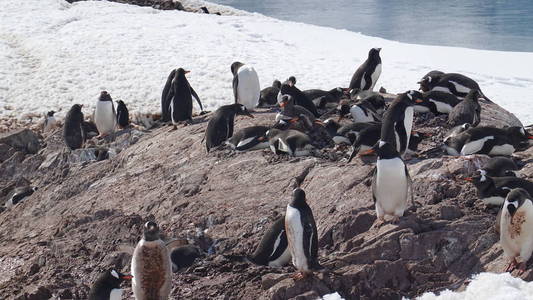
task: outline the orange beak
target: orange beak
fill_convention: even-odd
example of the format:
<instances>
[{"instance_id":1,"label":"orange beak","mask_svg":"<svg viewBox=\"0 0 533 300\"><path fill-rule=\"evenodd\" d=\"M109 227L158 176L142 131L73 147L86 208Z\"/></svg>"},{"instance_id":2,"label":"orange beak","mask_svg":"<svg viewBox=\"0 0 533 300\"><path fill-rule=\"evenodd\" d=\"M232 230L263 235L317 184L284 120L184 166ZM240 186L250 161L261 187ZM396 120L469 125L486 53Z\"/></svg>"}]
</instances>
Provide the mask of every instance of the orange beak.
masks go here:
<instances>
[{"instance_id":1,"label":"orange beak","mask_svg":"<svg viewBox=\"0 0 533 300\"><path fill-rule=\"evenodd\" d=\"M185 73L185 74L190 73L190 70L186 70Z\"/></svg>"},{"instance_id":2,"label":"orange beak","mask_svg":"<svg viewBox=\"0 0 533 300\"><path fill-rule=\"evenodd\" d=\"M464 180L471 182L473 181L473 178L471 177L466 177L468 178L464 178Z\"/></svg>"},{"instance_id":3,"label":"orange beak","mask_svg":"<svg viewBox=\"0 0 533 300\"><path fill-rule=\"evenodd\" d=\"M318 119L313 122L320 125L324 125L324 122L322 120L318 120Z\"/></svg>"},{"instance_id":4,"label":"orange beak","mask_svg":"<svg viewBox=\"0 0 533 300\"><path fill-rule=\"evenodd\" d=\"M420 103L425 102L421 99L417 99L416 98L415 103Z\"/></svg>"},{"instance_id":5,"label":"orange beak","mask_svg":"<svg viewBox=\"0 0 533 300\"><path fill-rule=\"evenodd\" d=\"M376 152L375 151L374 149L370 149L358 155L361 156L367 156L372 155Z\"/></svg>"},{"instance_id":6,"label":"orange beak","mask_svg":"<svg viewBox=\"0 0 533 300\"><path fill-rule=\"evenodd\" d=\"M258 141L264 141L265 139L266 138L262 136L258 138Z\"/></svg>"},{"instance_id":7,"label":"orange beak","mask_svg":"<svg viewBox=\"0 0 533 300\"><path fill-rule=\"evenodd\" d=\"M131 275L123 275L122 274L121 279L129 280L133 279L133 276Z\"/></svg>"},{"instance_id":8,"label":"orange beak","mask_svg":"<svg viewBox=\"0 0 533 300\"><path fill-rule=\"evenodd\" d=\"M299 119L300 118L297 117L293 118L288 122L293 123L294 123L298 121Z\"/></svg>"},{"instance_id":9,"label":"orange beak","mask_svg":"<svg viewBox=\"0 0 533 300\"><path fill-rule=\"evenodd\" d=\"M287 102L282 102L278 105L283 108L284 107L286 106Z\"/></svg>"},{"instance_id":10,"label":"orange beak","mask_svg":"<svg viewBox=\"0 0 533 300\"><path fill-rule=\"evenodd\" d=\"M531 136L528 136L528 139L533 139L533 135L529 135Z\"/></svg>"}]
</instances>

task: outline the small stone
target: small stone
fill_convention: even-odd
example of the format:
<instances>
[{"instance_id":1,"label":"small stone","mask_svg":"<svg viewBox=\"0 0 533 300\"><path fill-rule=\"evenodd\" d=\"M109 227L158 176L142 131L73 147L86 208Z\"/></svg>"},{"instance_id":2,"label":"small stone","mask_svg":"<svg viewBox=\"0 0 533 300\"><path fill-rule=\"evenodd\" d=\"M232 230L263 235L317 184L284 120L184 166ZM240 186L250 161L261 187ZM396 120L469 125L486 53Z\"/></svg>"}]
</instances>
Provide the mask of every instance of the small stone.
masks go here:
<instances>
[{"instance_id":1,"label":"small stone","mask_svg":"<svg viewBox=\"0 0 533 300\"><path fill-rule=\"evenodd\" d=\"M440 209L440 218L446 220L451 220L459 218L463 216L463 214L461 210L457 207L453 206L442 206Z\"/></svg>"}]
</instances>

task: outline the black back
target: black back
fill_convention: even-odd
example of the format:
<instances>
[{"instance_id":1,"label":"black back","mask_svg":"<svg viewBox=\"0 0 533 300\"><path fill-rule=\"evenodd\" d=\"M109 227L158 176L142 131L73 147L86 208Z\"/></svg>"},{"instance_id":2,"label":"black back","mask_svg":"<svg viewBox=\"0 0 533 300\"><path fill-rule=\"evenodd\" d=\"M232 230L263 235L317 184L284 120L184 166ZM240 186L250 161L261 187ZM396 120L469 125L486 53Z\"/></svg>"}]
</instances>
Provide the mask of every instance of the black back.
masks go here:
<instances>
[{"instance_id":1,"label":"black back","mask_svg":"<svg viewBox=\"0 0 533 300\"><path fill-rule=\"evenodd\" d=\"M221 145L224 141L233 136L234 121L235 115L242 115L251 116L246 107L238 103L234 104L222 106L217 109L209 121L207 126L205 135L207 152L209 152L211 148Z\"/></svg>"},{"instance_id":2,"label":"black back","mask_svg":"<svg viewBox=\"0 0 533 300\"><path fill-rule=\"evenodd\" d=\"M484 171L486 176L493 177L498 177L515 176L514 171L519 169L513 160L509 158L500 156L501 157L494 157L485 163L481 169Z\"/></svg>"},{"instance_id":3,"label":"black back","mask_svg":"<svg viewBox=\"0 0 533 300\"><path fill-rule=\"evenodd\" d=\"M352 90L358 90L362 91L364 90L368 90L372 84L370 77L375 69L377 65L381 64L381 59L379 55L380 48L373 48L369 51L367 60L360 66L353 75L350 82L349 88ZM365 86L361 86L363 76L365 76Z\"/></svg>"},{"instance_id":4,"label":"black back","mask_svg":"<svg viewBox=\"0 0 533 300\"><path fill-rule=\"evenodd\" d=\"M84 131L82 129L82 124L84 116L81 110L81 105L75 103L71 108L67 114L65 118L65 122L63 128L63 134L64 140L66 144L70 149L74 150L82 147L83 143L85 139Z\"/></svg>"},{"instance_id":5,"label":"black back","mask_svg":"<svg viewBox=\"0 0 533 300\"><path fill-rule=\"evenodd\" d=\"M272 86L270 87L264 88L260 93L260 98L258 104L259 107L264 106L271 105L275 105L277 102L277 96L280 90L281 84L280 80L275 80Z\"/></svg>"},{"instance_id":6,"label":"black back","mask_svg":"<svg viewBox=\"0 0 533 300\"><path fill-rule=\"evenodd\" d=\"M161 111L162 109L161 119L164 123L170 121L170 110L169 110L172 97L173 97L173 90L171 89L172 81L175 77L176 69L173 69L170 73L167 78L167 80L163 89L161 100Z\"/></svg>"},{"instance_id":7,"label":"black back","mask_svg":"<svg viewBox=\"0 0 533 300\"><path fill-rule=\"evenodd\" d=\"M472 90L472 89L476 90L481 91L481 90L477 82L470 78L464 75L456 73L447 73L440 76L438 82L436 82L432 89L436 87L444 87L449 89L451 93L458 97L466 97L468 94L461 91L458 91L452 81L468 88Z\"/></svg>"},{"instance_id":8,"label":"black back","mask_svg":"<svg viewBox=\"0 0 533 300\"><path fill-rule=\"evenodd\" d=\"M441 71L435 70L429 72L425 75L422 78L418 83L419 85L420 83L420 90L424 92L431 91L429 90L433 89L440 80L443 75L445 75L445 73Z\"/></svg>"},{"instance_id":9,"label":"black back","mask_svg":"<svg viewBox=\"0 0 533 300\"><path fill-rule=\"evenodd\" d=\"M228 142L234 145L239 151L248 149L262 142L260 138L265 140L262 141L266 141L267 137L266 138L266 133L270 128L266 126L250 126L252 127L247 127L240 130L236 132L233 136L228 139ZM255 138L251 142L247 144L245 149L237 146L240 142L249 138Z\"/></svg>"},{"instance_id":10,"label":"black back","mask_svg":"<svg viewBox=\"0 0 533 300\"><path fill-rule=\"evenodd\" d=\"M203 255L201 249L196 246L192 245L184 245L173 249L170 255L171 260L173 264L177 267L177 270L188 267L194 264L195 260Z\"/></svg>"},{"instance_id":11,"label":"black back","mask_svg":"<svg viewBox=\"0 0 533 300\"><path fill-rule=\"evenodd\" d=\"M285 228L284 220L286 216L282 215L274 221L265 233L262 238L257 248L253 254L247 258L253 263L261 265L268 265L269 262L275 260L280 257L287 248L288 244ZM275 250L274 247L276 241L279 236L279 244Z\"/></svg>"},{"instance_id":12,"label":"black back","mask_svg":"<svg viewBox=\"0 0 533 300\"><path fill-rule=\"evenodd\" d=\"M452 126L457 126L466 123L470 124L475 127L480 123L480 119L481 107L477 99L480 97L480 92L477 90L471 90L463 101L456 105L450 113L448 117L448 123Z\"/></svg>"},{"instance_id":13,"label":"black back","mask_svg":"<svg viewBox=\"0 0 533 300\"><path fill-rule=\"evenodd\" d=\"M315 117L319 117L319 114L314 104L311 99L310 99L302 92L296 87L287 81L281 85L280 92L283 95L290 95L294 100L294 104L301 106L305 108L311 112Z\"/></svg>"},{"instance_id":14,"label":"black back","mask_svg":"<svg viewBox=\"0 0 533 300\"><path fill-rule=\"evenodd\" d=\"M407 93L401 93L397 97L385 112L383 117L381 133L381 138L379 139L386 142L395 147L401 154L405 151L408 145L408 141L407 137L411 133L406 131L404 124L405 112L408 107L412 106L413 102ZM396 140L396 132L399 137L400 145L397 145Z\"/></svg>"},{"instance_id":15,"label":"black back","mask_svg":"<svg viewBox=\"0 0 533 300\"><path fill-rule=\"evenodd\" d=\"M127 108L125 104L122 100L118 100L117 103L117 122L119 126L123 128L128 126L129 124L129 113Z\"/></svg>"},{"instance_id":16,"label":"black back","mask_svg":"<svg viewBox=\"0 0 533 300\"><path fill-rule=\"evenodd\" d=\"M121 282L124 280L119 278L114 277L111 273L112 269L104 271L90 289L88 300L110 300L110 294L113 289L119 289ZM117 274L122 275L118 271Z\"/></svg>"},{"instance_id":17,"label":"black back","mask_svg":"<svg viewBox=\"0 0 533 300\"><path fill-rule=\"evenodd\" d=\"M175 121L181 121L192 120L192 98L191 89L188 81L185 75L185 69L179 68L176 72L171 86L172 98L167 101L171 103L173 109L171 118Z\"/></svg>"}]
</instances>

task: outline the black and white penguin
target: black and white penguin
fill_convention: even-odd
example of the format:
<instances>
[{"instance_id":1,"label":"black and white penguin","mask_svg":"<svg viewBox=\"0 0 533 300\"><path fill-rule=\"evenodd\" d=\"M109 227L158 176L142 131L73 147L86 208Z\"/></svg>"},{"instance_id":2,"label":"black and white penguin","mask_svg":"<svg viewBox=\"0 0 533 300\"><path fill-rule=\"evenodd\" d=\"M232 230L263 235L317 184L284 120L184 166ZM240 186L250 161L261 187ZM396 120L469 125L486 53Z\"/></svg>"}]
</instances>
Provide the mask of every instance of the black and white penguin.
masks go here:
<instances>
[{"instance_id":1,"label":"black and white penguin","mask_svg":"<svg viewBox=\"0 0 533 300\"><path fill-rule=\"evenodd\" d=\"M232 136L225 142L229 145L235 150L240 151L255 150L269 148L268 138L266 136L266 132L270 129L266 126L252 126L241 129Z\"/></svg>"},{"instance_id":2,"label":"black and white penguin","mask_svg":"<svg viewBox=\"0 0 533 300\"><path fill-rule=\"evenodd\" d=\"M478 90L485 99L490 102L483 94L477 82L470 78L464 75L456 73L445 73L438 76L438 80L432 81L430 90L436 91L440 91L452 94L459 98L465 98L470 91L471 90Z\"/></svg>"},{"instance_id":3,"label":"black and white penguin","mask_svg":"<svg viewBox=\"0 0 533 300\"><path fill-rule=\"evenodd\" d=\"M131 280L133 277L130 275L123 274L119 272L114 269L110 269L103 272L93 285L90 290L88 300L122 300L122 290L120 287L121 283L127 280Z\"/></svg>"},{"instance_id":4,"label":"black and white penguin","mask_svg":"<svg viewBox=\"0 0 533 300\"><path fill-rule=\"evenodd\" d=\"M132 256L131 271L133 276L132 283L132 288L134 296L136 300L167 299L170 293L172 283L171 278L171 265L170 256L165 243L159 238L159 227L155 222L149 221L143 227L144 231L143 236L137 245Z\"/></svg>"},{"instance_id":5,"label":"black and white penguin","mask_svg":"<svg viewBox=\"0 0 533 300\"><path fill-rule=\"evenodd\" d=\"M82 147L85 140L85 133L82 127L82 123L84 119L82 111L82 105L74 104L68 112L65 118L63 129L63 135L66 145L72 150L74 150Z\"/></svg>"},{"instance_id":6,"label":"black and white penguin","mask_svg":"<svg viewBox=\"0 0 533 300\"><path fill-rule=\"evenodd\" d=\"M275 154L279 154L283 153L287 154L291 156L305 156L310 155L315 148L311 143L312 142L308 135L300 131L291 129L283 130L272 128L266 133L269 140L269 144L270 148Z\"/></svg>"},{"instance_id":7,"label":"black and white penguin","mask_svg":"<svg viewBox=\"0 0 533 300\"><path fill-rule=\"evenodd\" d=\"M382 65L380 54L381 48L373 48L369 51L367 60L358 68L352 77L350 83L349 88L353 96L358 94L363 98L368 95L369 92L372 92L375 85L381 73L382 68L381 63Z\"/></svg>"},{"instance_id":8,"label":"black and white penguin","mask_svg":"<svg viewBox=\"0 0 533 300\"><path fill-rule=\"evenodd\" d=\"M305 108L299 105L296 105L294 99L291 95L283 95L278 103L281 108L281 112L277 114L275 119L277 122L281 120L287 121L292 119L297 118L301 115L307 116L311 122L315 122L316 119L314 114Z\"/></svg>"},{"instance_id":9,"label":"black and white penguin","mask_svg":"<svg viewBox=\"0 0 533 300\"><path fill-rule=\"evenodd\" d=\"M192 109L193 111L192 97L195 98L202 112L203 111L203 107L198 95L190 85L185 75L191 71L185 71L182 67L172 71L164 87L162 98L162 121L166 122L171 120L174 125L184 121L192 121Z\"/></svg>"},{"instance_id":10,"label":"black and white penguin","mask_svg":"<svg viewBox=\"0 0 533 300\"><path fill-rule=\"evenodd\" d=\"M429 72L425 75L422 78L419 82L417 82L420 86L420 90L423 92L427 92L431 90L437 83L440 79L445 73L441 71L435 70Z\"/></svg>"},{"instance_id":11,"label":"black and white penguin","mask_svg":"<svg viewBox=\"0 0 533 300\"><path fill-rule=\"evenodd\" d=\"M203 6L199 8L201 9L203 13L207 14L211 14L210 13L207 8L208 7Z\"/></svg>"},{"instance_id":12,"label":"black and white penguin","mask_svg":"<svg viewBox=\"0 0 533 300\"><path fill-rule=\"evenodd\" d=\"M303 93L310 99L311 99L316 107L321 109L325 109L328 103L338 103L345 94L345 90L339 87L327 91L325 90L316 89L304 90Z\"/></svg>"},{"instance_id":13,"label":"black and white penguin","mask_svg":"<svg viewBox=\"0 0 533 300\"><path fill-rule=\"evenodd\" d=\"M318 237L316 224L313 215L312 211L306 201L306 194L302 189L296 188L293 193L291 202L287 206L285 220L285 227L287 234L287 238L293 264L299 273L296 275L295 279L300 279L312 274L313 272L322 270L323 268L318 261Z\"/></svg>"},{"instance_id":14,"label":"black and white penguin","mask_svg":"<svg viewBox=\"0 0 533 300\"><path fill-rule=\"evenodd\" d=\"M204 255L203 251L199 247L192 245L184 245L173 248L170 252L170 257L172 265L172 272L176 272L183 268L186 268L192 266L196 260Z\"/></svg>"},{"instance_id":15,"label":"black and white penguin","mask_svg":"<svg viewBox=\"0 0 533 300\"><path fill-rule=\"evenodd\" d=\"M231 66L231 71L233 75L233 91L234 95L235 103L239 103L245 106L248 110L252 110L258 105L260 97L260 88L259 79L256 71L252 66L246 65L240 62L234 62Z\"/></svg>"},{"instance_id":16,"label":"black and white penguin","mask_svg":"<svg viewBox=\"0 0 533 300\"><path fill-rule=\"evenodd\" d=\"M471 128L471 124L465 123L465 124L457 126L453 128L449 131L444 139L442 147L445 152L449 155L455 156L459 156L462 148L465 142L469 138L469 134L463 133L470 128Z\"/></svg>"},{"instance_id":17,"label":"black and white penguin","mask_svg":"<svg viewBox=\"0 0 533 300\"><path fill-rule=\"evenodd\" d=\"M380 128L379 132L381 132L381 122L369 122L367 123L351 123L346 125L340 126L333 137L334 142L337 144L345 143L350 145L354 144L355 141L362 131L369 127L373 127L376 126ZM379 140L379 133L378 138Z\"/></svg>"},{"instance_id":18,"label":"black and white penguin","mask_svg":"<svg viewBox=\"0 0 533 300\"><path fill-rule=\"evenodd\" d=\"M97 102L94 114L94 121L98 130L100 136L106 136L110 134L114 133L116 124L116 114L114 105L111 97L107 91L102 91Z\"/></svg>"},{"instance_id":19,"label":"black and white penguin","mask_svg":"<svg viewBox=\"0 0 533 300\"><path fill-rule=\"evenodd\" d=\"M315 117L319 117L319 114L311 98L310 99L301 91L295 86L296 79L293 77L291 77L281 85L280 91L278 95L278 102L281 102L283 95L290 95L294 100L294 105L298 105L303 107L312 113Z\"/></svg>"},{"instance_id":20,"label":"black and white penguin","mask_svg":"<svg viewBox=\"0 0 533 300\"><path fill-rule=\"evenodd\" d=\"M212 148L216 147L220 145L229 138L233 136L234 122L235 115L243 115L248 117L253 118L253 117L244 105L236 103L236 104L227 105L219 107L213 114L213 115L209 121L206 130L205 134L207 153Z\"/></svg>"},{"instance_id":21,"label":"black and white penguin","mask_svg":"<svg viewBox=\"0 0 533 300\"><path fill-rule=\"evenodd\" d=\"M372 193L376 208L376 213L379 223L385 222L385 215L393 216L393 222L397 222L403 216L408 204L408 191L411 184L411 181L407 167L397 151L390 143L383 141L379 141L374 149L377 153L378 157L372 180Z\"/></svg>"},{"instance_id":22,"label":"black and white penguin","mask_svg":"<svg viewBox=\"0 0 533 300\"><path fill-rule=\"evenodd\" d=\"M273 267L282 267L289 263L291 259L291 254L288 245L287 237L285 229L285 216L283 215L275 220L274 222L265 233L255 251L252 255L247 257L247 260L255 264Z\"/></svg>"},{"instance_id":23,"label":"black and white penguin","mask_svg":"<svg viewBox=\"0 0 533 300\"><path fill-rule=\"evenodd\" d=\"M259 102L257 107L273 106L277 104L277 97L281 87L281 82L278 80L274 80L274 81L271 87L267 87L262 90L261 89Z\"/></svg>"},{"instance_id":24,"label":"black and white penguin","mask_svg":"<svg viewBox=\"0 0 533 300\"><path fill-rule=\"evenodd\" d=\"M360 131L352 145L352 152L348 161L349 163L358 153L363 153L362 155L374 154L376 151L367 151L373 149L376 144L379 140L381 135L381 123L367 123L372 125L367 127ZM423 136L417 132L412 131L410 137L408 146L405 154L413 155L416 153L418 145L422 140Z\"/></svg>"},{"instance_id":25,"label":"black and white penguin","mask_svg":"<svg viewBox=\"0 0 533 300\"><path fill-rule=\"evenodd\" d=\"M519 169L518 167L512 159L507 157L493 157L483 165L482 168L478 170L481 175L492 177L507 177L512 176L516 177L515 171Z\"/></svg>"},{"instance_id":26,"label":"black and white penguin","mask_svg":"<svg viewBox=\"0 0 533 300\"><path fill-rule=\"evenodd\" d=\"M479 102L480 94L481 93L477 90L472 89L467 95L466 98L455 106L451 111L448 116L448 123L452 126L458 126L466 123L470 124L475 127L480 123L481 111L481 106Z\"/></svg>"},{"instance_id":27,"label":"black and white penguin","mask_svg":"<svg viewBox=\"0 0 533 300\"><path fill-rule=\"evenodd\" d=\"M413 104L413 97L409 92L398 95L396 98L385 112L383 117L381 133L381 140L389 144L396 149L396 151L402 155L404 154L409 144L409 141L413 124L414 113Z\"/></svg>"},{"instance_id":28,"label":"black and white penguin","mask_svg":"<svg viewBox=\"0 0 533 300\"><path fill-rule=\"evenodd\" d=\"M503 205L500 222L500 243L509 262L504 272L512 272L515 268L519 269L518 275L520 276L526 269L527 263L533 252L533 201L530 193L525 190L517 187L509 192Z\"/></svg>"},{"instance_id":29,"label":"black and white penguin","mask_svg":"<svg viewBox=\"0 0 533 300\"><path fill-rule=\"evenodd\" d=\"M129 124L130 120L129 119L129 113L127 108L125 104L122 100L118 100L117 103L117 122L118 126L122 129L126 128Z\"/></svg>"},{"instance_id":30,"label":"black and white penguin","mask_svg":"<svg viewBox=\"0 0 533 300\"><path fill-rule=\"evenodd\" d=\"M485 154L491 156L509 156L516 151L521 151L527 149L529 146L529 140L533 138L523 127L516 126L512 127L497 128L491 127L478 127L470 128L457 136L456 140L458 140L463 143L458 143L455 146L460 155Z\"/></svg>"},{"instance_id":31,"label":"black and white penguin","mask_svg":"<svg viewBox=\"0 0 533 300\"><path fill-rule=\"evenodd\" d=\"M510 190L517 188L522 188L526 190L531 194L533 193L533 183L525 179L514 177L491 177L484 175L476 175L476 176L464 178L466 180L473 183L477 190L478 197L483 201L485 205L501 206Z\"/></svg>"},{"instance_id":32,"label":"black and white penguin","mask_svg":"<svg viewBox=\"0 0 533 300\"><path fill-rule=\"evenodd\" d=\"M439 91L430 91L423 93L416 91L412 91L411 94L415 102L414 107L415 112L425 113L426 112L431 112L436 115L443 114L449 114L456 105L460 103L460 100L455 96L451 94Z\"/></svg>"},{"instance_id":33,"label":"black and white penguin","mask_svg":"<svg viewBox=\"0 0 533 300\"><path fill-rule=\"evenodd\" d=\"M385 109L385 102L383 96L379 95L372 95L365 98L349 108L349 113L352 117L354 122L358 123L377 122L381 121L383 113ZM338 109L340 113L341 117L340 119L347 114L347 110L346 103L342 102Z\"/></svg>"},{"instance_id":34,"label":"black and white penguin","mask_svg":"<svg viewBox=\"0 0 533 300\"><path fill-rule=\"evenodd\" d=\"M43 132L48 132L54 129L55 128L57 123L55 117L54 118L55 111L49 111L45 116L44 124L43 128Z\"/></svg>"},{"instance_id":35,"label":"black and white penguin","mask_svg":"<svg viewBox=\"0 0 533 300\"><path fill-rule=\"evenodd\" d=\"M4 204L6 208L9 208L19 203L25 198L33 194L38 188L39 187L21 186L23 187L18 187L14 189L8 194L7 199L8 199Z\"/></svg>"}]
</instances>

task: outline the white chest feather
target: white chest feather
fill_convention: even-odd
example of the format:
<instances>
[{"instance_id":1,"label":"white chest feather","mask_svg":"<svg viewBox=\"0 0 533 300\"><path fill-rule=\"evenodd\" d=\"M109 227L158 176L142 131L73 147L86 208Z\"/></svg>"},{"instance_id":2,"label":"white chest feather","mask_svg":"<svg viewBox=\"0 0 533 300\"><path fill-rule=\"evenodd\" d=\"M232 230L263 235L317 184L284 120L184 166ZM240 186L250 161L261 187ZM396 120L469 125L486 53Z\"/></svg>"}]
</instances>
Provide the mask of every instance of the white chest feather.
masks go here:
<instances>
[{"instance_id":1,"label":"white chest feather","mask_svg":"<svg viewBox=\"0 0 533 300\"><path fill-rule=\"evenodd\" d=\"M282 267L286 265L289 261L291 257L289 247L287 247L281 255L277 258L269 262L268 265L272 267ZM271 256L275 253L281 242L281 236L282 236L284 232L281 232L276 239L272 252L270 255Z\"/></svg>"},{"instance_id":2,"label":"white chest feather","mask_svg":"<svg viewBox=\"0 0 533 300\"><path fill-rule=\"evenodd\" d=\"M467 143L463 146L461 151L461 155L469 155L477 153L482 149L486 141L494 139L494 136L486 136L486 137L476 140L471 141Z\"/></svg>"},{"instance_id":3,"label":"white chest feather","mask_svg":"<svg viewBox=\"0 0 533 300\"><path fill-rule=\"evenodd\" d=\"M260 97L260 88L258 76L254 68L249 66L243 66L239 68L237 73L238 79L238 85L237 89L238 99L239 103L245 106L248 110L254 109L257 104Z\"/></svg>"},{"instance_id":4,"label":"white chest feather","mask_svg":"<svg viewBox=\"0 0 533 300\"><path fill-rule=\"evenodd\" d=\"M122 298L122 289L112 289L110 293L110 300L121 300Z\"/></svg>"},{"instance_id":5,"label":"white chest feather","mask_svg":"<svg viewBox=\"0 0 533 300\"><path fill-rule=\"evenodd\" d=\"M44 128L43 132L48 132L52 130L56 125L56 121L55 117L51 116L52 117L47 117Z\"/></svg>"},{"instance_id":6,"label":"white chest feather","mask_svg":"<svg viewBox=\"0 0 533 300\"><path fill-rule=\"evenodd\" d=\"M372 84L371 82L370 90L372 91L376 83L380 76L382 69L382 65L380 64L378 64L375 69L371 76Z\"/></svg>"},{"instance_id":7,"label":"white chest feather","mask_svg":"<svg viewBox=\"0 0 533 300\"><path fill-rule=\"evenodd\" d=\"M504 145L499 145L493 146L489 154L490 155L494 156L499 155L509 156L513 154L515 150L514 146L509 144L502 144Z\"/></svg>"},{"instance_id":8,"label":"white chest feather","mask_svg":"<svg viewBox=\"0 0 533 300\"><path fill-rule=\"evenodd\" d=\"M508 203L507 200L504 204L501 216L500 227L500 242L506 256L514 258L519 256L527 262L531 255L533 250L533 206L530 200L526 200L524 204L516 211L512 219L506 207Z\"/></svg>"},{"instance_id":9,"label":"white chest feather","mask_svg":"<svg viewBox=\"0 0 533 300\"><path fill-rule=\"evenodd\" d=\"M350 109L350 113L352 116L354 120L354 122L363 123L373 122L375 120L374 119L371 113L367 113L367 112L357 105L353 105Z\"/></svg>"},{"instance_id":10,"label":"white chest feather","mask_svg":"<svg viewBox=\"0 0 533 300\"><path fill-rule=\"evenodd\" d=\"M402 216L407 204L408 180L405 171L405 166L403 162L400 158L394 158L392 159L378 159L377 164L377 170L376 187L374 188L376 200L379 205L385 214L392 215L396 214L400 211Z\"/></svg>"},{"instance_id":11,"label":"white chest feather","mask_svg":"<svg viewBox=\"0 0 533 300\"><path fill-rule=\"evenodd\" d=\"M451 92L449 88L440 86L437 86L433 88L432 91L437 91L444 92L450 94L451 94Z\"/></svg>"},{"instance_id":12,"label":"white chest feather","mask_svg":"<svg viewBox=\"0 0 533 300\"><path fill-rule=\"evenodd\" d=\"M111 133L114 131L116 123L116 118L113 107L113 103L110 101L97 101L96 108L94 116L94 120L97 128L100 134L104 134Z\"/></svg>"},{"instance_id":13,"label":"white chest feather","mask_svg":"<svg viewBox=\"0 0 533 300\"><path fill-rule=\"evenodd\" d=\"M414 109L416 112L423 113L429 112L431 110L428 107L420 105L414 105Z\"/></svg>"},{"instance_id":14,"label":"white chest feather","mask_svg":"<svg viewBox=\"0 0 533 300\"><path fill-rule=\"evenodd\" d=\"M406 149L409 144L413 123L414 115L414 109L412 106L405 108L404 122L404 126L406 133L407 137L406 142Z\"/></svg>"},{"instance_id":15,"label":"white chest feather","mask_svg":"<svg viewBox=\"0 0 533 300\"><path fill-rule=\"evenodd\" d=\"M429 101L435 104L436 108L439 113L449 114L453 108L452 106L446 103L444 103L440 101L436 101L432 99L429 99Z\"/></svg>"},{"instance_id":16,"label":"white chest feather","mask_svg":"<svg viewBox=\"0 0 533 300\"><path fill-rule=\"evenodd\" d=\"M305 255L303 243L304 236L303 235L303 230L300 213L297 209L292 207L289 204L287 207L285 221L290 251L291 252L293 265L300 271L308 271L308 265L307 258Z\"/></svg>"},{"instance_id":17,"label":"white chest feather","mask_svg":"<svg viewBox=\"0 0 533 300\"><path fill-rule=\"evenodd\" d=\"M457 92L467 94L470 90L471 89L458 83L450 80L449 82L453 84Z\"/></svg>"}]
</instances>

